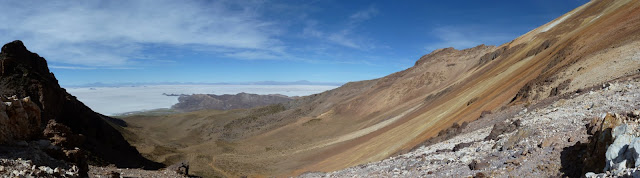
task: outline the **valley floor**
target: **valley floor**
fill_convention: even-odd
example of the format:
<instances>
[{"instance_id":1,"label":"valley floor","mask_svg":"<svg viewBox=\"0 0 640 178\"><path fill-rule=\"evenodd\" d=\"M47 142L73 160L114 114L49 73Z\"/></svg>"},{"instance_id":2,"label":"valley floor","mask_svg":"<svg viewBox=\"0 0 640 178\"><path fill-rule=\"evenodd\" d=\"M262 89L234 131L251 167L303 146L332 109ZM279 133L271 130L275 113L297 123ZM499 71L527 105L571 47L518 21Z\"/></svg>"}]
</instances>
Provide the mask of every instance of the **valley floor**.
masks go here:
<instances>
[{"instance_id":1,"label":"valley floor","mask_svg":"<svg viewBox=\"0 0 640 178\"><path fill-rule=\"evenodd\" d=\"M410 152L379 161L328 173L312 172L301 175L301 177L452 177L482 176L501 177L515 176L540 177L560 176L579 177L584 173L580 171L582 163L578 162L572 152L579 144L588 142L589 137L586 126L593 118L605 117L608 113L626 115L632 111L640 109L640 81L636 78L608 84L595 90L566 95L562 98L550 98L537 104L533 104L527 107L515 106L493 114L488 115L467 125L460 134L450 139L427 146L420 147ZM503 128L499 128L505 133L494 134L494 139L485 139L494 129L497 122ZM634 116L637 122L638 116Z\"/></svg>"}]
</instances>

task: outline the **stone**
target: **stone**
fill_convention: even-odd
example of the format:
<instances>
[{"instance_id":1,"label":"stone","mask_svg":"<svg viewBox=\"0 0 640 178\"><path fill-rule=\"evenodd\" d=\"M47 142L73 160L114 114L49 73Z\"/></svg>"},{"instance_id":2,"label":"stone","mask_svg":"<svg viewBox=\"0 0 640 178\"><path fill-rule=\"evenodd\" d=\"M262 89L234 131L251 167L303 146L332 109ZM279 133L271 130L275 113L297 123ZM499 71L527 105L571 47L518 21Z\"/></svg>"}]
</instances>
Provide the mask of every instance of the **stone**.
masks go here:
<instances>
[{"instance_id":1,"label":"stone","mask_svg":"<svg viewBox=\"0 0 640 178\"><path fill-rule=\"evenodd\" d=\"M81 146L84 141L84 136L80 135L73 134L70 128L63 124L61 124L54 120L49 120L47 125L43 132L44 136L48 138L51 142L54 145L69 149L73 149L73 148Z\"/></svg>"},{"instance_id":2,"label":"stone","mask_svg":"<svg viewBox=\"0 0 640 178\"><path fill-rule=\"evenodd\" d=\"M557 139L557 136L553 136L555 137L549 137L544 139L538 146L541 148L547 148L551 146Z\"/></svg>"},{"instance_id":3,"label":"stone","mask_svg":"<svg viewBox=\"0 0 640 178\"><path fill-rule=\"evenodd\" d=\"M29 146L27 142L23 140L15 142L14 143L16 146L25 147Z\"/></svg>"},{"instance_id":4,"label":"stone","mask_svg":"<svg viewBox=\"0 0 640 178\"><path fill-rule=\"evenodd\" d=\"M605 155L606 160L606 164L604 170L605 171L610 170L614 170L623 169L627 167L626 163L627 161L626 151L627 151L629 144L634 138L633 137L629 135L623 134L624 135L619 135L614 141L607 149L607 151Z\"/></svg>"},{"instance_id":5,"label":"stone","mask_svg":"<svg viewBox=\"0 0 640 178\"><path fill-rule=\"evenodd\" d=\"M40 110L29 98L19 99L15 96L7 98L0 97L3 101L9 101L0 103L0 144L5 143L10 143L16 140L26 140L35 138L39 135L40 127Z\"/></svg>"},{"instance_id":6,"label":"stone","mask_svg":"<svg viewBox=\"0 0 640 178\"><path fill-rule=\"evenodd\" d=\"M50 147L51 146L51 142L48 140L38 140L37 143L38 147L40 147L42 149L46 149Z\"/></svg>"},{"instance_id":7,"label":"stone","mask_svg":"<svg viewBox=\"0 0 640 178\"><path fill-rule=\"evenodd\" d=\"M120 173L113 171L112 170L109 174L111 175L108 175L112 178L120 178L121 174L120 176Z\"/></svg>"},{"instance_id":8,"label":"stone","mask_svg":"<svg viewBox=\"0 0 640 178\"><path fill-rule=\"evenodd\" d=\"M615 127L612 131L612 138L615 139L619 136L625 134L627 131L627 126L626 124L622 124L622 125Z\"/></svg>"},{"instance_id":9,"label":"stone","mask_svg":"<svg viewBox=\"0 0 640 178\"><path fill-rule=\"evenodd\" d=\"M592 172L589 172L585 174L585 177L589 178L596 177L596 174Z\"/></svg>"},{"instance_id":10,"label":"stone","mask_svg":"<svg viewBox=\"0 0 640 178\"><path fill-rule=\"evenodd\" d=\"M473 177L474 178L484 178L488 177L485 173L481 172L476 173Z\"/></svg>"},{"instance_id":11,"label":"stone","mask_svg":"<svg viewBox=\"0 0 640 178\"><path fill-rule=\"evenodd\" d=\"M459 151L460 149L468 147L472 145L474 143L470 142L466 142L468 143L460 143L455 145L452 150L454 152Z\"/></svg>"},{"instance_id":12,"label":"stone","mask_svg":"<svg viewBox=\"0 0 640 178\"><path fill-rule=\"evenodd\" d=\"M629 149L631 156L634 161L635 162L634 167L640 167L640 138L636 138L638 137L634 138L629 147Z\"/></svg>"},{"instance_id":13,"label":"stone","mask_svg":"<svg viewBox=\"0 0 640 178\"><path fill-rule=\"evenodd\" d=\"M521 125L521 121L519 120L515 120L517 121L509 122L500 122L494 125L489 135L484 139L485 141L492 140L497 140L498 136L503 134L505 133L509 133L515 131Z\"/></svg>"},{"instance_id":14,"label":"stone","mask_svg":"<svg viewBox=\"0 0 640 178\"><path fill-rule=\"evenodd\" d=\"M471 170L482 170L487 168L491 165L487 162L485 161L476 160L474 160L468 165Z\"/></svg>"},{"instance_id":15,"label":"stone","mask_svg":"<svg viewBox=\"0 0 640 178\"><path fill-rule=\"evenodd\" d=\"M508 160L504 163L507 164L512 164L517 166L521 165L522 161L522 159L520 158L516 158Z\"/></svg>"}]
</instances>

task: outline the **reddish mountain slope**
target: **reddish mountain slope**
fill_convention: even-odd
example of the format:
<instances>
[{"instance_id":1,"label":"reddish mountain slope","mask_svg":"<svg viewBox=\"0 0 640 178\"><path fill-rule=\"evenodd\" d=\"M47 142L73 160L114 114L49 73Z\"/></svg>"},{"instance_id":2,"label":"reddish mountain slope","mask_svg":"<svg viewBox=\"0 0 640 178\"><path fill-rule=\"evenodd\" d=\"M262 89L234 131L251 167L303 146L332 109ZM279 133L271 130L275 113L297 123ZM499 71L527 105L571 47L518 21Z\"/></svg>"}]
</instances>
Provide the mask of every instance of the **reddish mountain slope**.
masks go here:
<instances>
[{"instance_id":1,"label":"reddish mountain slope","mask_svg":"<svg viewBox=\"0 0 640 178\"><path fill-rule=\"evenodd\" d=\"M202 164L193 168L216 175L294 175L309 171L331 171L383 159L395 154L409 150L454 124L477 119L483 111L494 111L517 104L526 104L565 93L573 92L621 77L640 73L640 2L628 0L603 0L590 2L510 42L497 47L483 45L463 50L448 48L437 50L419 59L413 67L379 79L349 83L339 88L319 94L301 98L283 105L240 111L206 111L158 117L137 117L126 119L131 123L142 128L128 128L138 135L149 135L160 132L170 123L171 129L184 135L167 138L160 134L147 140L136 140L134 145L145 149L143 153L158 157L157 161L171 162L171 158L185 158ZM172 151L165 151L152 148L160 144Z\"/></svg>"}]
</instances>

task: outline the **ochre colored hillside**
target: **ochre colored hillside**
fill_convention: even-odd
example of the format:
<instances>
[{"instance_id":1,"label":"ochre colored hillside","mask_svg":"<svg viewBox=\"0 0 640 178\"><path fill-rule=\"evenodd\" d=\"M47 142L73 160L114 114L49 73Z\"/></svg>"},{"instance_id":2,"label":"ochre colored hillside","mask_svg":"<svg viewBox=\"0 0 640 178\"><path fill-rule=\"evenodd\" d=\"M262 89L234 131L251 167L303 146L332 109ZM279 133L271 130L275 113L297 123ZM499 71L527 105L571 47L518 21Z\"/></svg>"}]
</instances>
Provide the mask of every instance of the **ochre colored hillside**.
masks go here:
<instances>
[{"instance_id":1,"label":"ochre colored hillside","mask_svg":"<svg viewBox=\"0 0 640 178\"><path fill-rule=\"evenodd\" d=\"M349 83L339 88L319 94L298 99L290 103L246 110L218 111L202 111L165 116L134 116L124 119L134 127L127 127L128 137L141 152L154 160L169 164L182 159L190 160L196 172L208 176L271 175L279 176L294 175L309 171L332 171L385 158L409 150L454 124L477 119L483 111L496 111L511 105L528 103L565 93L573 92L621 77L640 73L640 1L624 0L604 0L590 2L510 42L497 47L483 45L463 50L448 48L437 50L419 59L413 67L379 79Z\"/></svg>"}]
</instances>

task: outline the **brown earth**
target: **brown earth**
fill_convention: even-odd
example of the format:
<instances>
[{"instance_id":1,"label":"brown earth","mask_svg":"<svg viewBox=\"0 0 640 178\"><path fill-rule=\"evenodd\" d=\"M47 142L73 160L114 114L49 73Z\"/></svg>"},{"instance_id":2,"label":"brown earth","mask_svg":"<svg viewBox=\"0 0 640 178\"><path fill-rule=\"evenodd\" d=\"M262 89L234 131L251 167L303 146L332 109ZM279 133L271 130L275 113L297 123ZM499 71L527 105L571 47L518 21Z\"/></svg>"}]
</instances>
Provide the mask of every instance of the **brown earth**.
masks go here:
<instances>
[{"instance_id":1,"label":"brown earth","mask_svg":"<svg viewBox=\"0 0 640 178\"><path fill-rule=\"evenodd\" d=\"M216 111L212 110L161 116L146 116L142 114L123 118L131 125L124 129L125 136L145 155L153 160L169 164L188 159L195 171L206 176L278 176L295 175L310 171L333 171L365 163L381 160L393 155L406 152L453 125L476 120L484 112L494 112L502 108L520 104L526 105L552 97L572 92L618 78L639 73L640 65L640 2L628 0L603 0L590 2L510 42L497 47L483 45L463 50L448 48L437 50L420 58L412 68L378 79L348 83L337 89L302 98L283 104L245 110Z\"/></svg>"}]
</instances>

